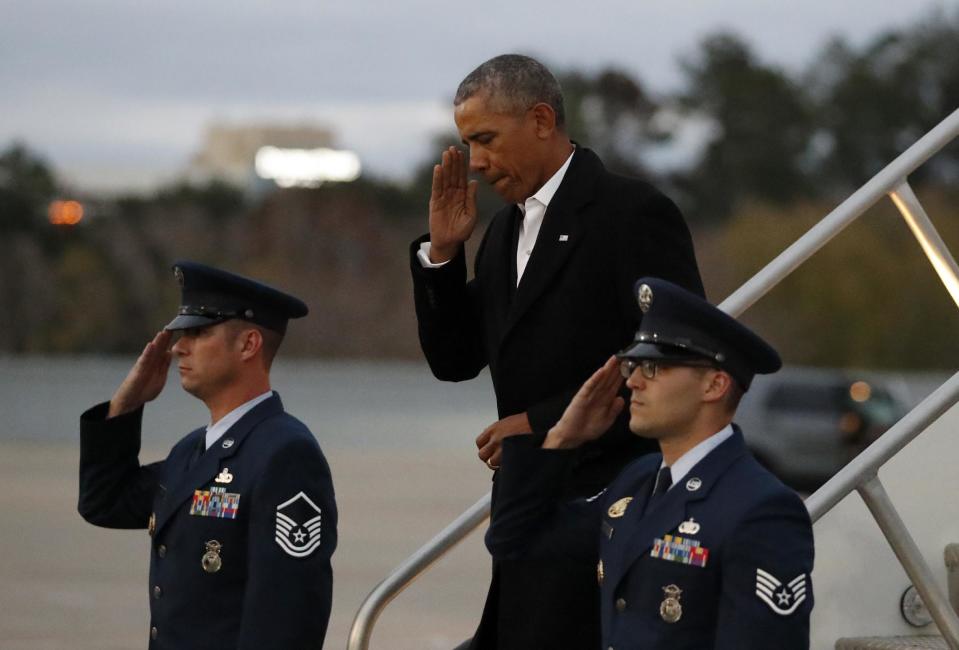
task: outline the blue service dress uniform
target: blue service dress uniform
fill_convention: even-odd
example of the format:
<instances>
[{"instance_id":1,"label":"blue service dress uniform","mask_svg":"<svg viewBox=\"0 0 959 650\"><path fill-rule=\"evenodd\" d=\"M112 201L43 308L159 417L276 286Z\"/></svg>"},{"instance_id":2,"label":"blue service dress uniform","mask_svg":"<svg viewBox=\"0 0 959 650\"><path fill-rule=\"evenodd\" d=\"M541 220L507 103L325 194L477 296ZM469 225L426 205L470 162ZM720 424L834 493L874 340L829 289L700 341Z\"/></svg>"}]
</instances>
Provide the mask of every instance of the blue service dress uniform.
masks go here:
<instances>
[{"instance_id":1,"label":"blue service dress uniform","mask_svg":"<svg viewBox=\"0 0 959 650\"><path fill-rule=\"evenodd\" d=\"M565 557L578 562L597 561L598 596L601 611L602 647L618 650L769 650L809 649L809 616L814 603L811 578L814 550L811 523L801 498L756 462L746 447L741 433L736 427L732 436L711 452L665 494L648 503L662 458L658 453L630 463L604 492L591 499L564 500L561 489L573 456L569 451L544 450L517 436L504 442L500 499L485 541L493 556L517 558Z\"/></svg>"},{"instance_id":2,"label":"blue service dress uniform","mask_svg":"<svg viewBox=\"0 0 959 650\"><path fill-rule=\"evenodd\" d=\"M149 593L151 620L149 647L154 650L293 650L322 648L331 607L332 591L331 557L337 543L337 515L330 469L316 440L306 426L285 412L279 397L275 393L236 422L221 438L200 456L204 427L192 432L175 445L166 460L142 466L139 461L142 409L106 420L108 403L97 405L81 415L81 445L79 513L92 524L113 528L148 528L152 536Z\"/></svg>"}]
</instances>

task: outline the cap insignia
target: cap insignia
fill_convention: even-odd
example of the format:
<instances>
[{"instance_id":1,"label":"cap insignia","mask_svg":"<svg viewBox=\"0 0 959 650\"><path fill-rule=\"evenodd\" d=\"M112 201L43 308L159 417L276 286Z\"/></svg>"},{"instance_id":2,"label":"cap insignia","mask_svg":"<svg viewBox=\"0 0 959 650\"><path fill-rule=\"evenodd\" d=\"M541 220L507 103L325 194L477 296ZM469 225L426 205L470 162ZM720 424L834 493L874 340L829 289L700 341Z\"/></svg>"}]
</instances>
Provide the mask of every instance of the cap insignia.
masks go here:
<instances>
[{"instance_id":1,"label":"cap insignia","mask_svg":"<svg viewBox=\"0 0 959 650\"><path fill-rule=\"evenodd\" d=\"M644 283L639 287L638 294L638 301L640 309L643 313L647 312L651 305L654 297L653 292L649 285Z\"/></svg>"},{"instance_id":2,"label":"cap insignia","mask_svg":"<svg viewBox=\"0 0 959 650\"><path fill-rule=\"evenodd\" d=\"M181 268L178 266L174 268L174 276L176 280L180 287L184 287L184 276Z\"/></svg>"}]
</instances>

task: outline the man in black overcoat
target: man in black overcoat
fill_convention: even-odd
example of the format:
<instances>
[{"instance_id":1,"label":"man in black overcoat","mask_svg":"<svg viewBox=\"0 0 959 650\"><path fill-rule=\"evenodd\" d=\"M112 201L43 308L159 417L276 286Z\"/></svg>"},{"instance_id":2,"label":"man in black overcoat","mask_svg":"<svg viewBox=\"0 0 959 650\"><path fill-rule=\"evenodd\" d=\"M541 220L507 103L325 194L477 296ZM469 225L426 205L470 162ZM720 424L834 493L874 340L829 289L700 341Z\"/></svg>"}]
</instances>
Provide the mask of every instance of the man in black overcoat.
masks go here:
<instances>
[{"instance_id":1,"label":"man in black overcoat","mask_svg":"<svg viewBox=\"0 0 959 650\"><path fill-rule=\"evenodd\" d=\"M314 436L304 424L285 412L279 396L271 390L269 372L289 319L307 315L307 307L300 300L252 280L193 262L180 262L173 268L183 290L178 316L150 342L110 401L93 407L81 416L79 513L92 524L112 528L146 528L150 536L150 650L320 650L323 644L332 602L331 557L337 542L337 515L330 469ZM162 392L172 358L176 357L182 388L204 402L210 412L210 423L180 439L163 462L139 463L143 406ZM181 334L171 350L174 332Z\"/></svg>"},{"instance_id":2,"label":"man in black overcoat","mask_svg":"<svg viewBox=\"0 0 959 650\"><path fill-rule=\"evenodd\" d=\"M638 325L631 283L647 273L667 278L695 292L703 292L689 231L676 205L648 183L608 172L594 152L572 143L566 133L562 93L554 77L542 64L523 55L502 55L483 64L464 79L454 98L454 117L469 157L455 147L443 152L441 162L434 167L428 233L412 243L410 257L421 346L435 376L444 381L467 381L489 365L500 418L478 436L479 458L494 470L498 467L502 439L528 433L540 440L559 418L580 385L609 355L626 345ZM474 650L520 648L524 650L594 647L600 638L594 566L574 561L515 562L506 559L494 562L492 580L483 616L471 646ZM627 462L655 447L631 435L621 417L600 440L584 446L565 488L572 494L592 494L605 486ZM509 204L494 216L477 250L473 279L468 281L465 246L476 225L476 180L467 181L467 171L477 173Z\"/></svg>"}]
</instances>

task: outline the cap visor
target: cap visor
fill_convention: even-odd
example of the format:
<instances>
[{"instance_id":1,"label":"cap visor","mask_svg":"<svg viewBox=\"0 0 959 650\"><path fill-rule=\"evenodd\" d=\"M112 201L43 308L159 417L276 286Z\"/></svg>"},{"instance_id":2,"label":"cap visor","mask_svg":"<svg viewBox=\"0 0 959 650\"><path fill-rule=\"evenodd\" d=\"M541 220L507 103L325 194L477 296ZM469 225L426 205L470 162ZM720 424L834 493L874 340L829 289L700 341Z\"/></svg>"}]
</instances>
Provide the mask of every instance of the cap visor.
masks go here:
<instances>
[{"instance_id":1,"label":"cap visor","mask_svg":"<svg viewBox=\"0 0 959 650\"><path fill-rule=\"evenodd\" d=\"M209 326L222 321L217 319L194 315L179 315L163 328L168 331L175 331L193 328L197 328Z\"/></svg>"},{"instance_id":2,"label":"cap visor","mask_svg":"<svg viewBox=\"0 0 959 650\"><path fill-rule=\"evenodd\" d=\"M647 342L636 342L618 353L617 358L661 360L671 360L682 361L705 360L707 357L693 353L686 349Z\"/></svg>"}]
</instances>

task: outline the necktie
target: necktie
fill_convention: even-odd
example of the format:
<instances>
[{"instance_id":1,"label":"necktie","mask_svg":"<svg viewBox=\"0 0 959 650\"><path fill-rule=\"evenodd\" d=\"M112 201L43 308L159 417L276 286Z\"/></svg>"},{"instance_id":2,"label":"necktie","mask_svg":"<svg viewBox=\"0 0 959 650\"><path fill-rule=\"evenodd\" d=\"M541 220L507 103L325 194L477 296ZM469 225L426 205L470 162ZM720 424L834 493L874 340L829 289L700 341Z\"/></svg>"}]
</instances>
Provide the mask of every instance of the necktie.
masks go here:
<instances>
[{"instance_id":1,"label":"necktie","mask_svg":"<svg viewBox=\"0 0 959 650\"><path fill-rule=\"evenodd\" d=\"M206 450L205 437L201 437L198 444L195 449L189 460L188 464L188 468L192 468Z\"/></svg>"},{"instance_id":2,"label":"necktie","mask_svg":"<svg viewBox=\"0 0 959 650\"><path fill-rule=\"evenodd\" d=\"M664 466L659 471L657 475L652 494L649 500L649 505L651 506L658 502L666 493L669 488L672 484L672 480L670 468L668 466Z\"/></svg>"}]
</instances>

